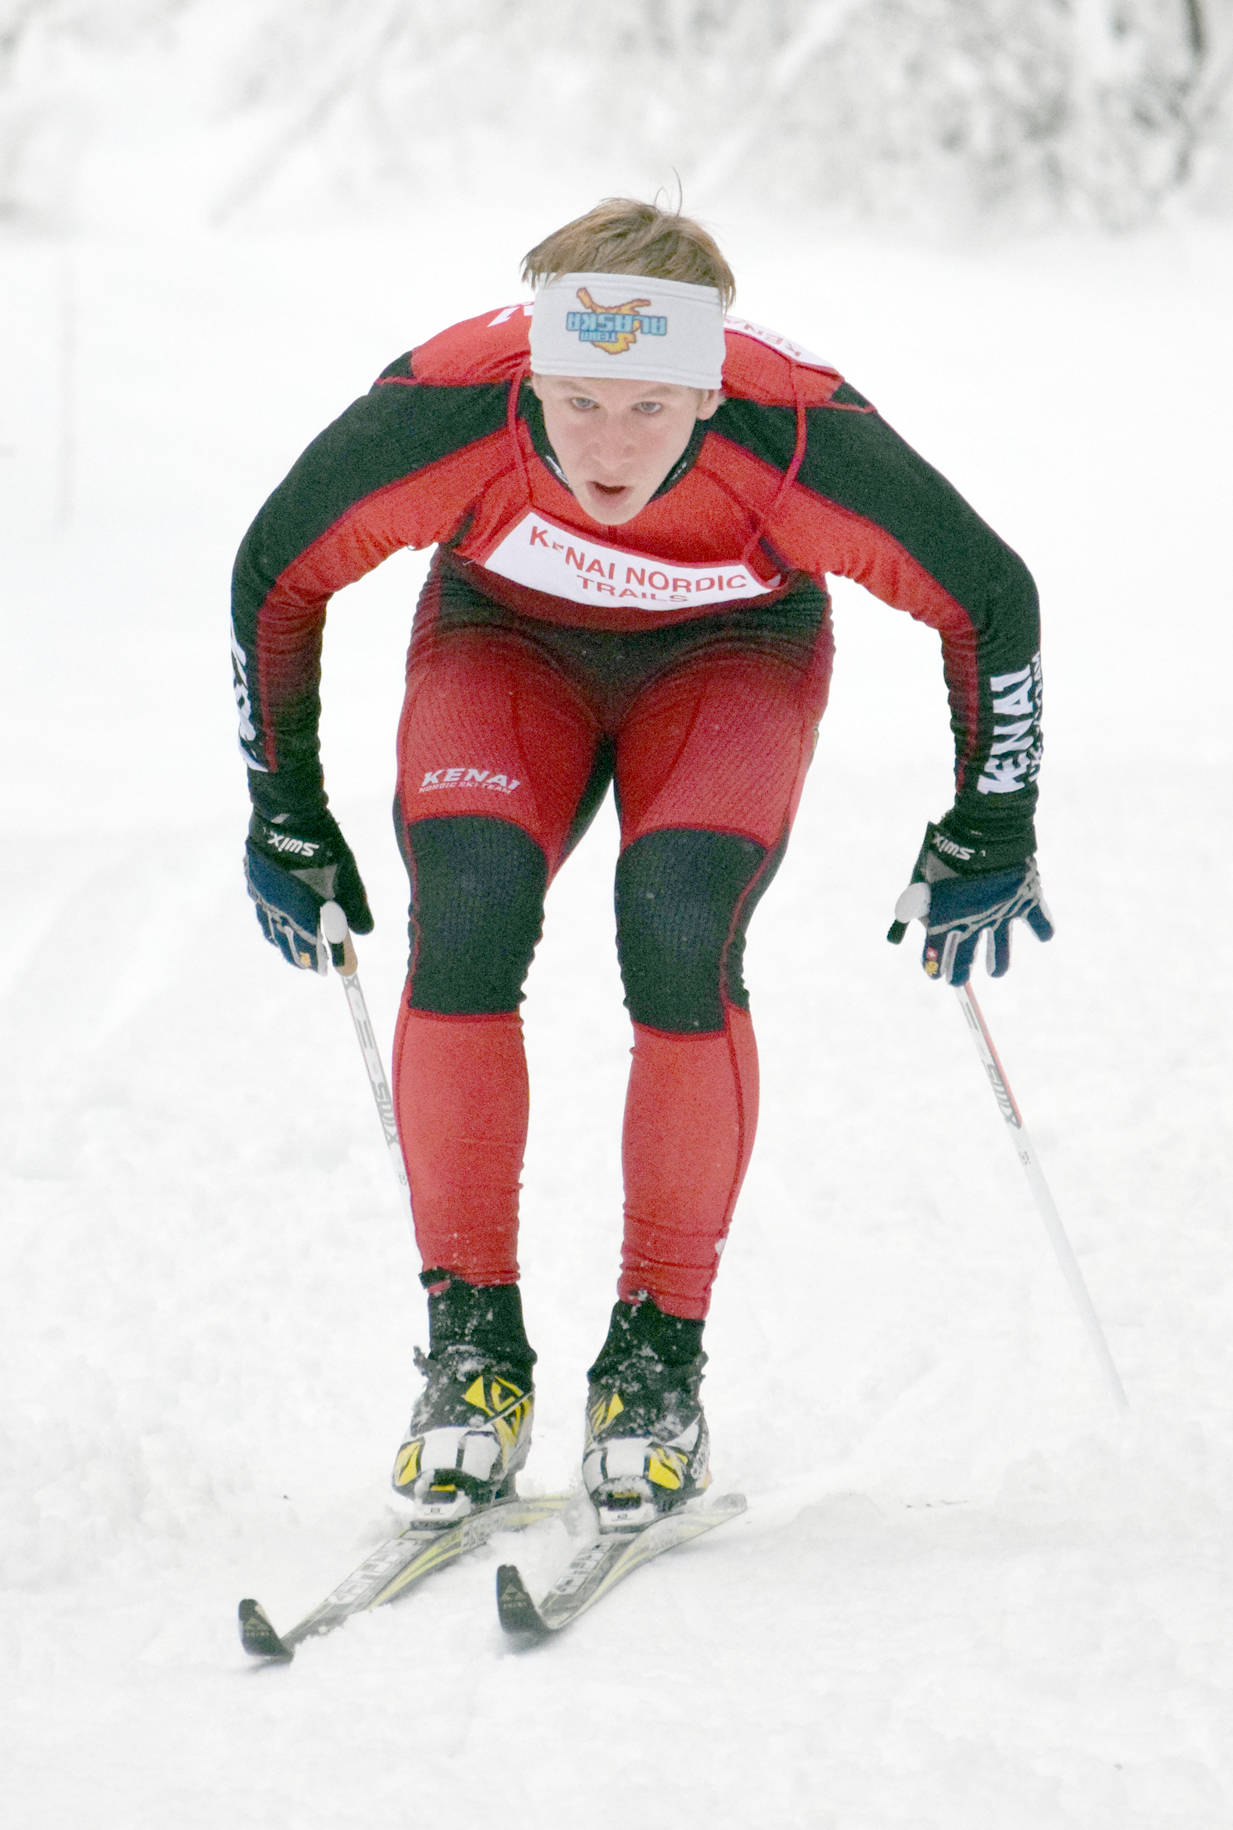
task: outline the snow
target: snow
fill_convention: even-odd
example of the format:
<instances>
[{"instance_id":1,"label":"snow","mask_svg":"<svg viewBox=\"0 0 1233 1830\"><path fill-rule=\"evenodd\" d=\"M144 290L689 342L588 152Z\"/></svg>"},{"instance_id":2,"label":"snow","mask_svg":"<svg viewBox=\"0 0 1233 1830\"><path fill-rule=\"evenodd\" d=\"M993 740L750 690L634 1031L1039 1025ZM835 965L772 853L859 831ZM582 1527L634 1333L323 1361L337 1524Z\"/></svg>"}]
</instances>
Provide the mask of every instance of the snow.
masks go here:
<instances>
[{"instance_id":1,"label":"snow","mask_svg":"<svg viewBox=\"0 0 1233 1830\"><path fill-rule=\"evenodd\" d=\"M92 1825L329 1829L440 1816L613 1826L660 1813L690 1827L804 1824L838 1830L1220 1830L1232 1823L1233 1271L1228 1238L1230 598L1218 546L1227 518L1233 256L1225 230L1173 226L1127 241L892 247L798 222L712 218L739 274L741 310L833 359L1030 560L1046 601L1047 748L1040 859L1059 934L1047 949L1024 934L1007 981L977 988L1130 1396L1121 1420L1079 1324L954 999L882 938L926 821L948 803L948 728L935 639L853 588L837 591L839 657L830 710L788 861L755 922L747 961L763 1057L764 1123L707 1331L718 1485L750 1496L746 1517L653 1567L547 1650L519 1657L503 1647L492 1601L496 1565L515 1548L535 1584L567 1553L564 1526L505 1542L272 1671L249 1667L235 1638L235 1600L253 1593L287 1626L375 1544L394 1517L386 1473L414 1388L409 1352L424 1330L416 1267L340 987L290 973L260 940L238 872L245 808L224 638L227 571L242 528L298 449L395 354L452 318L517 296L516 258L548 225L531 211L449 228L425 215L348 232L243 238L117 228L68 243L0 242L0 524L6 549L3 1000L0 1612L5 1820L26 1830ZM575 1478L583 1381L613 1298L619 1205L618 1120L628 1041L611 943L612 815L604 814L554 889L526 1012L534 1098L522 1264L541 1395L528 1487L551 1491ZM403 966L404 886L387 818L403 645L423 559L402 555L337 602L327 639L325 747L334 805L361 859L379 921L360 968L379 1033L388 1044Z\"/></svg>"}]
</instances>

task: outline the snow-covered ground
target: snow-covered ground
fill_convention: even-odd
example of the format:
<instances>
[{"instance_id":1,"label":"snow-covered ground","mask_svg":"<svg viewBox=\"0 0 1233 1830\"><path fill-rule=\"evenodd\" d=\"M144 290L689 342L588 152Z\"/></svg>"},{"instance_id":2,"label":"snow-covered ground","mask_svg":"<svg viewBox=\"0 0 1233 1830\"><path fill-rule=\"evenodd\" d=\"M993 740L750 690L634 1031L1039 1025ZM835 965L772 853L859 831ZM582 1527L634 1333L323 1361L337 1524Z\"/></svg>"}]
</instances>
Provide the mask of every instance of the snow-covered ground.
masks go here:
<instances>
[{"instance_id":1,"label":"snow-covered ground","mask_svg":"<svg viewBox=\"0 0 1233 1830\"><path fill-rule=\"evenodd\" d=\"M455 1822L816 1826L820 1830L1226 1830L1233 1822L1233 1259L1230 1247L1230 588L1222 553L1229 512L1233 244L1222 229L1165 229L1137 241L940 252L836 240L823 225L714 219L738 270L741 309L822 351L964 490L1034 566L1045 598L1048 738L1040 855L1059 934L1047 950L1024 936L1009 980L979 990L1130 1395L1119 1419L1079 1325L953 998L882 938L925 822L948 804L947 716L934 638L854 589L840 588L833 700L789 860L753 928L748 966L763 1053L764 1123L708 1330L717 1480L750 1496L746 1519L643 1573L557 1645L521 1658L502 1646L492 1597L501 1544L277 1670L249 1669L235 1639L235 1600L256 1592L279 1624L293 1621L389 1527L387 1468L413 1392L409 1350L424 1334L416 1268L339 987L291 974L259 939L238 871L247 800L234 741L224 621L229 562L250 515L302 445L394 355L452 318L517 296L517 258L564 210L449 227L423 216L328 236L211 239L122 229L64 247L0 242L0 519L4 548L2 1067L0 1767L6 1824L200 1830ZM619 1229L618 1128L627 1039L611 940L612 817L603 816L555 889L526 1012L535 1086L523 1247L525 1302L541 1362L533 1488L572 1480L584 1377L610 1308ZM403 645L423 559L401 556L336 604L327 641L325 745L333 802L360 857L379 918L361 968L380 1033L389 1038L403 965L404 889L387 818ZM536 1580L567 1551L556 1525L518 1546Z\"/></svg>"}]
</instances>

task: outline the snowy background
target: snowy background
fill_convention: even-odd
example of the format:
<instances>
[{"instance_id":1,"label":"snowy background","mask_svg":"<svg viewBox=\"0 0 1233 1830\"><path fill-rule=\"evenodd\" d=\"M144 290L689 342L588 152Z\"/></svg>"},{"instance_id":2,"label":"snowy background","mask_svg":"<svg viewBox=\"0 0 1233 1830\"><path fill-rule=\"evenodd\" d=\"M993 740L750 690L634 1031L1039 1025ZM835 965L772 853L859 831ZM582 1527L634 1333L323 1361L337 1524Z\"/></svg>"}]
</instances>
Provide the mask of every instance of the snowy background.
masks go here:
<instances>
[{"instance_id":1,"label":"snowy background","mask_svg":"<svg viewBox=\"0 0 1233 1830\"><path fill-rule=\"evenodd\" d=\"M831 705L788 862L754 925L747 964L762 1049L765 1117L707 1334L717 1482L749 1495L746 1519L640 1575L556 1646L519 1658L501 1644L492 1590L507 1541L276 1670L250 1669L235 1639L235 1600L253 1592L290 1625L390 1527L387 1469L414 1390L409 1350L424 1334L416 1267L339 986L293 975L261 941L239 875L246 805L224 635L229 563L248 519L302 445L392 357L455 317L517 297L520 252L601 192L671 182L670 161L563 170L488 133L509 197L408 185L399 209L293 206L209 224L224 174L148 75L146 39L128 48L130 133L113 111L71 169L71 226L16 213L0 241L0 526L3 536L5 946L1 949L0 1754L6 1820L22 1830L410 1826L429 1814L613 1826L665 1810L682 1826L892 1830L1227 1830L1233 1823L1233 1265L1229 1230L1230 584L1219 554L1229 512L1233 232L1218 212L1171 207L1120 239L1067 223L1013 235L1002 216L891 238L768 192L761 207L707 202L749 317L778 326L834 360L1030 560L1046 603L1047 746L1040 861L1059 932L1048 949L1023 936L1010 979L978 989L1131 1397L1119 1418L1073 1311L954 1000L882 937L926 820L948 804L949 735L935 639L853 588L837 590L838 659ZM584 1380L612 1301L619 1225L618 1129L628 1039L612 948L610 810L555 887L526 1011L535 1107L525 1182L524 1290L541 1391L528 1487L550 1491L575 1478ZM388 1042L402 976L405 893L388 819L402 655L423 558L404 554L336 603L327 637L325 747L333 803L361 859L379 922L360 962L377 1029ZM568 1552L562 1525L517 1543L535 1586Z\"/></svg>"}]
</instances>

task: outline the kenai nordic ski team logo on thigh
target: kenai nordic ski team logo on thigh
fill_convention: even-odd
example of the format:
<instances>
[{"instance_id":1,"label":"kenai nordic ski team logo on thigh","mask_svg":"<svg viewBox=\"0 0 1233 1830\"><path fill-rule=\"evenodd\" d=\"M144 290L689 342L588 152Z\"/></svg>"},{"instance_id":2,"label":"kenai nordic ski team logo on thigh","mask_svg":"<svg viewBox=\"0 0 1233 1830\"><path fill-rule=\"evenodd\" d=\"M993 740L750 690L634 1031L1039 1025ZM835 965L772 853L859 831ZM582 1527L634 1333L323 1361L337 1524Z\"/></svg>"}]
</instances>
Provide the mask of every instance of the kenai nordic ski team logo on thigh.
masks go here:
<instances>
[{"instance_id":1,"label":"kenai nordic ski team logo on thigh","mask_svg":"<svg viewBox=\"0 0 1233 1830\"><path fill-rule=\"evenodd\" d=\"M444 766L425 771L419 793L461 788L473 788L511 794L521 786L520 779L506 774L472 766Z\"/></svg>"},{"instance_id":2,"label":"kenai nordic ski team logo on thigh","mask_svg":"<svg viewBox=\"0 0 1233 1830\"><path fill-rule=\"evenodd\" d=\"M586 287L578 289L577 296L585 310L566 313L566 329L577 334L581 342L615 355L623 354L635 344L638 335L666 337L668 331L668 317L645 314L652 301L645 298L634 299L612 308L598 305Z\"/></svg>"}]
</instances>

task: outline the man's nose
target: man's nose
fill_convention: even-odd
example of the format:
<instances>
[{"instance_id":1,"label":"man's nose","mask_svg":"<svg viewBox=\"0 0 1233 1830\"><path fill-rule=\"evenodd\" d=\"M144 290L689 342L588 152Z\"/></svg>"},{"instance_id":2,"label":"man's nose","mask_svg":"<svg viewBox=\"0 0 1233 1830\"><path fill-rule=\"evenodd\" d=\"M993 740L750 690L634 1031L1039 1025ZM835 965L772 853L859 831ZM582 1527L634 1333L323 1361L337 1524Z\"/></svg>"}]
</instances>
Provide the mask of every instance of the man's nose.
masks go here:
<instances>
[{"instance_id":1,"label":"man's nose","mask_svg":"<svg viewBox=\"0 0 1233 1830\"><path fill-rule=\"evenodd\" d=\"M592 447L594 456L616 461L631 456L637 447L633 434L633 428L617 417L606 417L602 423L595 426Z\"/></svg>"}]
</instances>

